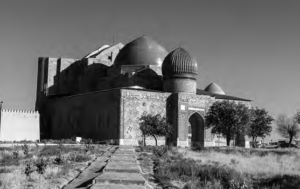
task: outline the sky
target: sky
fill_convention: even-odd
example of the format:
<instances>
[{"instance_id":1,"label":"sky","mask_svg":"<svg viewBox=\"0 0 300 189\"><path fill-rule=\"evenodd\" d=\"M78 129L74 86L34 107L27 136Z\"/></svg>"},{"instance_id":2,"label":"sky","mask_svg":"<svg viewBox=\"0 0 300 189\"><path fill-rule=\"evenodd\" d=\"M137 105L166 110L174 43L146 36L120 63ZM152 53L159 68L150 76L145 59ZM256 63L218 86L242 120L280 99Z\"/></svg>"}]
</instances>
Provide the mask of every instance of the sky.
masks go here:
<instances>
[{"instance_id":1,"label":"sky","mask_svg":"<svg viewBox=\"0 0 300 189\"><path fill-rule=\"evenodd\" d=\"M266 109L275 118L281 113L291 116L300 108L300 18L300 1L255 0L247 1L217 0L203 1L199 0L191 1L150 0L146 1L136 0L117 1L113 0L102 1L98 0L91 1L75 0L36 0L16 1L0 1L0 98L3 102L4 108L15 109L34 110L36 95L38 57L52 57L81 58L102 45L121 42L125 44L143 35L149 36L170 51L180 46L186 49L198 61L198 88L203 89L212 82L217 83L229 95L236 96L253 100L252 106ZM272 138L279 138L273 128Z\"/></svg>"}]
</instances>

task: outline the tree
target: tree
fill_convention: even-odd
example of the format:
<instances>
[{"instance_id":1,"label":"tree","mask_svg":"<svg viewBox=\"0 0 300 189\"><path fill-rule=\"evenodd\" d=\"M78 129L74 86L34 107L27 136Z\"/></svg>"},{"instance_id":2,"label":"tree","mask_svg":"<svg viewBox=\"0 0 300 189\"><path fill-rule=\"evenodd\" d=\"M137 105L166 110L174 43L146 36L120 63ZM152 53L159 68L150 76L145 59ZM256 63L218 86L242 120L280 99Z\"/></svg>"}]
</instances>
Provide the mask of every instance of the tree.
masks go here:
<instances>
[{"instance_id":1,"label":"tree","mask_svg":"<svg viewBox=\"0 0 300 189\"><path fill-rule=\"evenodd\" d=\"M161 115L162 114L158 114L152 115L154 114L147 114L145 113L141 116L140 121L140 129L144 137L144 146L145 144L145 137L147 136L151 136L155 139L156 147L157 145L157 137L163 136L168 137L172 132L172 128L171 124L168 123L166 117Z\"/></svg>"},{"instance_id":2,"label":"tree","mask_svg":"<svg viewBox=\"0 0 300 189\"><path fill-rule=\"evenodd\" d=\"M265 109L261 109L257 108L255 109L251 109L251 121L249 126L247 130L247 135L252 138L253 143L255 143L258 137L264 138L272 132L272 125L271 125L274 120L273 117L271 117Z\"/></svg>"},{"instance_id":3,"label":"tree","mask_svg":"<svg viewBox=\"0 0 300 189\"><path fill-rule=\"evenodd\" d=\"M296 114L293 118L289 118L285 115L281 114L282 115L279 115L276 121L277 126L277 130L280 135L286 138L289 138L289 148L292 142L293 138L297 138L300 132L300 129L298 123L299 118L300 117L296 116L300 114Z\"/></svg>"},{"instance_id":4,"label":"tree","mask_svg":"<svg viewBox=\"0 0 300 189\"><path fill-rule=\"evenodd\" d=\"M300 124L300 111L296 111L298 112L294 115L294 119L298 122L296 123Z\"/></svg>"},{"instance_id":5,"label":"tree","mask_svg":"<svg viewBox=\"0 0 300 189\"><path fill-rule=\"evenodd\" d=\"M223 100L225 101L218 101L213 104L210 108L206 116L205 117L206 123L206 127L208 128L212 128L212 133L217 134L222 134L224 138L225 137L227 142L227 146L229 146L230 142L230 140L241 134L244 134L248 125L249 125L250 119L250 113L249 109L245 104L241 103L237 103L233 101L229 102L231 101Z\"/></svg>"}]
</instances>

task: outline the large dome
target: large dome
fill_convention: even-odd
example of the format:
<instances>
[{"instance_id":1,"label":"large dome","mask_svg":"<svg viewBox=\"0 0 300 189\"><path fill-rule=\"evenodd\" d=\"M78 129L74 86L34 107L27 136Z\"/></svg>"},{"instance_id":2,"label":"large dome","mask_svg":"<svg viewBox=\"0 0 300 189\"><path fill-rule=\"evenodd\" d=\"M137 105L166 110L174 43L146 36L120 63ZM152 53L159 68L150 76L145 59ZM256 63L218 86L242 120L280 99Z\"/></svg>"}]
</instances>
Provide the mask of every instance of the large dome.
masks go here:
<instances>
[{"instance_id":1,"label":"large dome","mask_svg":"<svg viewBox=\"0 0 300 189\"><path fill-rule=\"evenodd\" d=\"M121 49L114 62L115 67L116 66L127 65L156 65L161 66L164 59L166 57L168 53L165 48L150 38L146 36L142 36L134 40L127 44Z\"/></svg>"},{"instance_id":2,"label":"large dome","mask_svg":"<svg viewBox=\"0 0 300 189\"><path fill-rule=\"evenodd\" d=\"M204 91L212 93L212 94L225 95L225 93L220 86L219 86L215 83L211 83L211 84L207 86L204 90Z\"/></svg>"},{"instance_id":3,"label":"large dome","mask_svg":"<svg viewBox=\"0 0 300 189\"><path fill-rule=\"evenodd\" d=\"M185 49L181 48L178 48L173 51L167 55L167 56L164 60L162 67L162 72L164 77L166 78L181 77L196 78L198 72L196 60L190 56L190 55Z\"/></svg>"}]
</instances>

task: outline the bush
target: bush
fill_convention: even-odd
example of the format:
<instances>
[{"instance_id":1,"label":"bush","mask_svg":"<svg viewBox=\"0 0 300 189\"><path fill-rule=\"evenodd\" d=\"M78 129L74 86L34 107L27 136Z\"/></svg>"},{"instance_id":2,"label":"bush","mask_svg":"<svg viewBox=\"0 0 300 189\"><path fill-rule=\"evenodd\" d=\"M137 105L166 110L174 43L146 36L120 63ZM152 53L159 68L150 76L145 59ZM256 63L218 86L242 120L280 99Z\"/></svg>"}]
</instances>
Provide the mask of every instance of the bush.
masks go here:
<instances>
[{"instance_id":1,"label":"bush","mask_svg":"<svg viewBox=\"0 0 300 189\"><path fill-rule=\"evenodd\" d=\"M26 142L25 144L24 142L24 145L21 145L22 151L23 149L23 155L24 153L25 157L28 157L29 151L29 147Z\"/></svg>"}]
</instances>

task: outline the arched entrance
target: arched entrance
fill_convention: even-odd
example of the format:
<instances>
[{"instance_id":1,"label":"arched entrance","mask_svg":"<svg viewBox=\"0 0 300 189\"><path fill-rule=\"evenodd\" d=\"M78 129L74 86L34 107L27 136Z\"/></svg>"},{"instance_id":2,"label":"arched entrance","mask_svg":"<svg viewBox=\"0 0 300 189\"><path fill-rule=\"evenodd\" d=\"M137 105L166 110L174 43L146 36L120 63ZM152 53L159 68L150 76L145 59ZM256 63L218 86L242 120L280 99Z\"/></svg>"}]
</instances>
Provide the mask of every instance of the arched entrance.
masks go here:
<instances>
[{"instance_id":1,"label":"arched entrance","mask_svg":"<svg viewBox=\"0 0 300 189\"><path fill-rule=\"evenodd\" d=\"M204 147L204 120L202 116L198 113L196 113L198 112L194 113L190 116L189 121L190 124L188 130L188 138L189 146L193 146Z\"/></svg>"}]
</instances>

